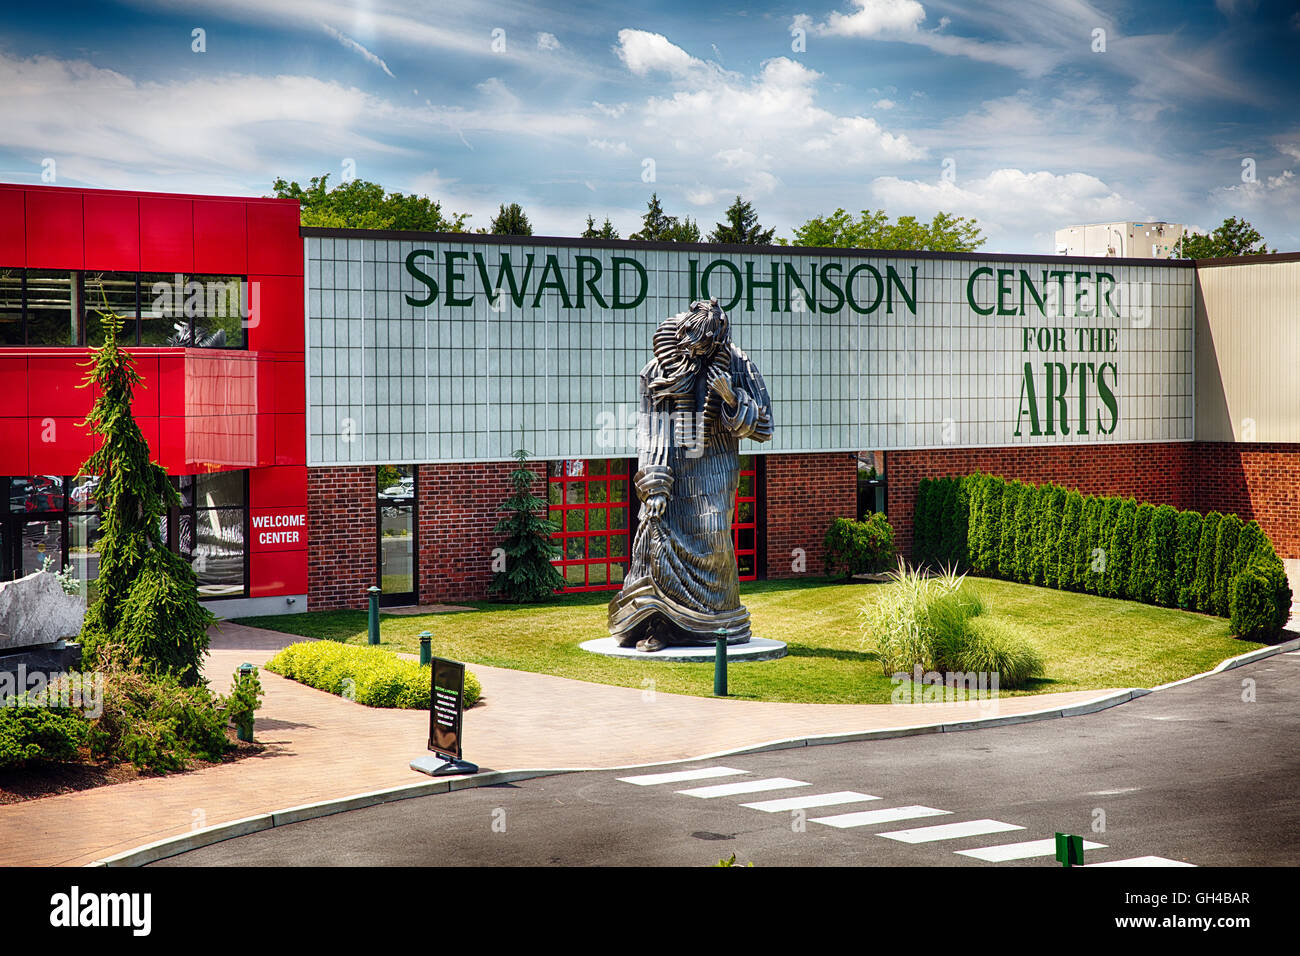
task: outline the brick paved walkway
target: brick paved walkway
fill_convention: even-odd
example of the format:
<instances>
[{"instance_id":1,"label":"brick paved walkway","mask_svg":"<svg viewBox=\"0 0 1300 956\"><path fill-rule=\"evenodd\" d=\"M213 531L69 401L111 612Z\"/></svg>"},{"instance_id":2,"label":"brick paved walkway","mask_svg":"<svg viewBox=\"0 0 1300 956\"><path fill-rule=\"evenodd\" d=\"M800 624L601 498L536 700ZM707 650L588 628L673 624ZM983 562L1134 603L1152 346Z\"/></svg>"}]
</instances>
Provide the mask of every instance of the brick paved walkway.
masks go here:
<instances>
[{"instance_id":1,"label":"brick paved walkway","mask_svg":"<svg viewBox=\"0 0 1300 956\"><path fill-rule=\"evenodd\" d=\"M241 762L165 777L147 779L0 807L0 865L78 865L192 829L303 804L427 780L408 768L410 759L426 754L428 713L368 708L262 671L265 699L257 718L255 736L267 750ZM935 723L990 714L977 703L918 707L773 703L678 696L477 665L470 665L484 688L483 702L465 713L466 756L486 769L610 767L687 758L783 738ZM279 647L302 638L223 622L214 630L207 672L215 691L227 692L232 672L245 660L261 666ZM996 712L1003 715L1074 704L1103 695L1105 690L1001 699Z\"/></svg>"}]
</instances>

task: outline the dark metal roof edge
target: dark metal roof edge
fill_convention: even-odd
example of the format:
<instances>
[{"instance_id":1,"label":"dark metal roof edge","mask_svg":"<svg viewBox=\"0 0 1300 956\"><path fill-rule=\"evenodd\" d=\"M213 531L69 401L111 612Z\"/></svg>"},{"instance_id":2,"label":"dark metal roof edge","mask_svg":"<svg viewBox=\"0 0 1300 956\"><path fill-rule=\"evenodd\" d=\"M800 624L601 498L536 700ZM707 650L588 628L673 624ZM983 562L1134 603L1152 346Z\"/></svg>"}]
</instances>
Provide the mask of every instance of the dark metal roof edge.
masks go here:
<instances>
[{"instance_id":1,"label":"dark metal roof edge","mask_svg":"<svg viewBox=\"0 0 1300 956\"><path fill-rule=\"evenodd\" d=\"M1289 262L1300 261L1300 251L1295 252L1284 252L1254 255L1248 255L1199 259L1193 260L1197 267L1241 264Z\"/></svg>"},{"instance_id":2,"label":"dark metal roof edge","mask_svg":"<svg viewBox=\"0 0 1300 956\"><path fill-rule=\"evenodd\" d=\"M1105 262L1113 265L1193 268L1193 260L1113 257L1067 256L1032 254L934 252L930 251L763 245L662 242L633 240L585 239L577 237L530 236L505 236L488 234L300 227L302 237L337 238L371 240L421 240L492 245L528 245L542 247L581 246L594 249L731 253L747 253L751 255L842 256L857 258L891 258L932 260L990 261L994 262L1091 263Z\"/></svg>"}]
</instances>

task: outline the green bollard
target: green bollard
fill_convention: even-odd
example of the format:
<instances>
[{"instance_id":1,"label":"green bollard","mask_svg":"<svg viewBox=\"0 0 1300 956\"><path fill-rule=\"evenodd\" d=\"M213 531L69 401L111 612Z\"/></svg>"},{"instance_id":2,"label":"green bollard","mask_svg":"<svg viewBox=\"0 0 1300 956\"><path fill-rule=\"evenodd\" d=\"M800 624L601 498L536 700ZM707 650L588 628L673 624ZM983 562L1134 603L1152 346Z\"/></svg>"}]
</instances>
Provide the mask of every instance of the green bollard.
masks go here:
<instances>
[{"instance_id":1,"label":"green bollard","mask_svg":"<svg viewBox=\"0 0 1300 956\"><path fill-rule=\"evenodd\" d=\"M369 596L368 642L371 646L380 644L378 610L378 599L381 589L376 586L371 586L368 590Z\"/></svg>"},{"instance_id":2,"label":"green bollard","mask_svg":"<svg viewBox=\"0 0 1300 956\"><path fill-rule=\"evenodd\" d=\"M236 724L237 740L245 742L253 742L254 722L254 717L250 714L246 719ZM251 663L243 662L238 669L238 680L240 684L247 680L251 679L254 668Z\"/></svg>"},{"instance_id":3,"label":"green bollard","mask_svg":"<svg viewBox=\"0 0 1300 956\"><path fill-rule=\"evenodd\" d=\"M426 630L420 633L419 638L419 662L422 666L431 664L431 632Z\"/></svg>"},{"instance_id":4,"label":"green bollard","mask_svg":"<svg viewBox=\"0 0 1300 956\"><path fill-rule=\"evenodd\" d=\"M1068 868L1074 865L1084 865L1083 837L1076 835L1071 835L1059 832L1055 834L1056 850L1056 858L1064 867Z\"/></svg>"},{"instance_id":5,"label":"green bollard","mask_svg":"<svg viewBox=\"0 0 1300 956\"><path fill-rule=\"evenodd\" d=\"M727 684L727 643L726 634L724 628L719 628L717 632L715 650L714 694L719 697L728 695Z\"/></svg>"}]
</instances>

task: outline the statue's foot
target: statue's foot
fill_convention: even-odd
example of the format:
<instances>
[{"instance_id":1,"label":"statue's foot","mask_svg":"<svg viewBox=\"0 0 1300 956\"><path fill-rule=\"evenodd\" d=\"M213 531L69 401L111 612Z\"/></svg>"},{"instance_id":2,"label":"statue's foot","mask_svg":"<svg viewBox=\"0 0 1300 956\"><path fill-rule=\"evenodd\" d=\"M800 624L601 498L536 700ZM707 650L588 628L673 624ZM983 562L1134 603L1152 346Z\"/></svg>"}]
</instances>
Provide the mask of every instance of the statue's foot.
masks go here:
<instances>
[{"instance_id":1,"label":"statue's foot","mask_svg":"<svg viewBox=\"0 0 1300 956\"><path fill-rule=\"evenodd\" d=\"M635 645L637 650L645 652L655 652L669 646L657 636L651 636L643 639Z\"/></svg>"},{"instance_id":2,"label":"statue's foot","mask_svg":"<svg viewBox=\"0 0 1300 956\"><path fill-rule=\"evenodd\" d=\"M635 647L638 643L638 639L635 634L625 634L617 639L617 647L624 648Z\"/></svg>"}]
</instances>

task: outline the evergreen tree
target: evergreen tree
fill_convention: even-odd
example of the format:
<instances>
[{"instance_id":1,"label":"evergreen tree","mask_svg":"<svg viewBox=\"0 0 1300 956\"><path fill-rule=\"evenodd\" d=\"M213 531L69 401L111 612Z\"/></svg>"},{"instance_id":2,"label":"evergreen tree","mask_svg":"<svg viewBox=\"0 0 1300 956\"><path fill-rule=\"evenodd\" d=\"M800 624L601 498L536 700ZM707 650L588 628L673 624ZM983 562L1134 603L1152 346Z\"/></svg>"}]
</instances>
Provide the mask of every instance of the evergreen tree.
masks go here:
<instances>
[{"instance_id":1,"label":"evergreen tree","mask_svg":"<svg viewBox=\"0 0 1300 956\"><path fill-rule=\"evenodd\" d=\"M1210 603L1212 613L1220 617L1228 617L1232 570L1235 562L1237 542L1243 528L1243 522L1234 514L1224 515L1218 526L1218 536L1215 547L1215 575Z\"/></svg>"},{"instance_id":2,"label":"evergreen tree","mask_svg":"<svg viewBox=\"0 0 1300 956\"><path fill-rule=\"evenodd\" d=\"M599 228L595 225L593 216L589 215L587 219L587 225L580 237L586 239L618 239L619 235L607 216Z\"/></svg>"},{"instance_id":3,"label":"evergreen tree","mask_svg":"<svg viewBox=\"0 0 1300 956\"><path fill-rule=\"evenodd\" d=\"M1155 506L1149 503L1142 503L1135 510L1131 542L1128 574L1122 595L1133 601L1147 602L1147 571L1148 541L1150 528Z\"/></svg>"},{"instance_id":4,"label":"evergreen tree","mask_svg":"<svg viewBox=\"0 0 1300 956\"><path fill-rule=\"evenodd\" d=\"M984 573L995 576L999 573L998 555L1000 551L1002 534L1002 517L1004 496L1007 483L1001 477L989 476L984 489L984 510L983 529L980 540L980 551L981 563Z\"/></svg>"},{"instance_id":5,"label":"evergreen tree","mask_svg":"<svg viewBox=\"0 0 1300 956\"><path fill-rule=\"evenodd\" d=\"M1012 480L1005 483L1002 493L1001 524L1000 538L998 546L998 569L1000 577L1007 580L1016 580L1015 562L1017 531L1017 517L1020 499L1025 487L1017 480Z\"/></svg>"},{"instance_id":6,"label":"evergreen tree","mask_svg":"<svg viewBox=\"0 0 1300 956\"><path fill-rule=\"evenodd\" d=\"M116 346L124 321L116 314L102 313L106 344L95 350L84 386L94 386L100 391L84 423L103 443L84 463L81 473L101 476L97 489L102 535L96 547L99 553L98 598L87 610L80 637L85 650L92 657L109 644L122 644L148 671L176 676L185 686L198 684L209 641L206 629L216 618L199 603L196 573L184 559L167 548L161 537L160 519L181 500L162 467L150 461L149 448L131 412L132 393L141 380L128 355Z\"/></svg>"},{"instance_id":7,"label":"evergreen tree","mask_svg":"<svg viewBox=\"0 0 1300 956\"><path fill-rule=\"evenodd\" d=\"M628 237L632 240L670 242L699 242L702 237L697 223L688 217L682 220L666 214L656 192L648 202L647 212L643 216L642 229Z\"/></svg>"},{"instance_id":8,"label":"evergreen tree","mask_svg":"<svg viewBox=\"0 0 1300 956\"><path fill-rule=\"evenodd\" d=\"M533 494L532 486L537 477L527 466L529 452L522 447L515 452L516 466L510 477L514 495L500 503L498 510L508 513L495 527L494 533L505 536L501 546L506 554L505 569L495 573L488 593L501 595L502 600L515 603L531 603L547 599L564 586L564 578L551 562L560 555L560 548L551 538L557 529L552 521L536 514L547 507L547 502Z\"/></svg>"},{"instance_id":9,"label":"evergreen tree","mask_svg":"<svg viewBox=\"0 0 1300 956\"><path fill-rule=\"evenodd\" d=\"M1092 570L1093 552L1097 545L1104 503L1102 499L1096 496L1089 496L1084 503L1080 534L1076 550L1073 589L1080 592L1095 592L1095 574Z\"/></svg>"},{"instance_id":10,"label":"evergreen tree","mask_svg":"<svg viewBox=\"0 0 1300 956\"><path fill-rule=\"evenodd\" d=\"M725 221L717 223L714 229L709 236L709 241L715 243L771 245L775 229L762 229L752 203L737 195L735 201L724 213Z\"/></svg>"},{"instance_id":11,"label":"evergreen tree","mask_svg":"<svg viewBox=\"0 0 1300 956\"><path fill-rule=\"evenodd\" d=\"M1043 519L1038 544L1041 556L1039 561L1040 569L1038 573L1039 583L1047 587L1057 587L1057 549L1061 534L1066 496L1065 489L1054 484L1045 485L1046 490L1043 497Z\"/></svg>"},{"instance_id":12,"label":"evergreen tree","mask_svg":"<svg viewBox=\"0 0 1300 956\"><path fill-rule=\"evenodd\" d=\"M1146 551L1145 600L1161 606L1177 606L1178 575L1178 561L1180 550L1179 531L1180 515L1177 509L1169 505L1159 505L1154 511L1151 520Z\"/></svg>"},{"instance_id":13,"label":"evergreen tree","mask_svg":"<svg viewBox=\"0 0 1300 956\"><path fill-rule=\"evenodd\" d=\"M533 234L531 225L521 206L517 203L500 204L498 213L492 220L488 228L489 233L496 235L529 236Z\"/></svg>"},{"instance_id":14,"label":"evergreen tree","mask_svg":"<svg viewBox=\"0 0 1300 956\"><path fill-rule=\"evenodd\" d=\"M1083 496L1076 490L1067 491L1062 512L1061 531L1056 543L1054 554L1053 585L1059 589L1070 590L1075 589L1075 564L1076 552L1083 514Z\"/></svg>"},{"instance_id":15,"label":"evergreen tree","mask_svg":"<svg viewBox=\"0 0 1300 956\"><path fill-rule=\"evenodd\" d=\"M1174 588L1174 606L1185 609L1195 609L1195 598L1194 589L1200 538L1203 520L1201 515L1194 511L1188 510L1180 512L1177 518L1176 530Z\"/></svg>"},{"instance_id":16,"label":"evergreen tree","mask_svg":"<svg viewBox=\"0 0 1300 956\"><path fill-rule=\"evenodd\" d=\"M1213 511L1204 516L1201 525L1201 532L1198 544L1196 570L1191 592L1193 602L1191 606L1204 613L1210 613L1212 606L1212 594L1215 580L1216 558L1216 548L1218 537L1218 529L1223 517L1220 513Z\"/></svg>"},{"instance_id":17,"label":"evergreen tree","mask_svg":"<svg viewBox=\"0 0 1300 956\"><path fill-rule=\"evenodd\" d=\"M1112 525L1109 531L1109 543L1106 549L1106 569L1099 592L1104 596L1121 598L1125 595L1128 573L1130 565L1131 539L1134 519L1137 508L1136 500L1130 498L1121 500Z\"/></svg>"},{"instance_id":18,"label":"evergreen tree","mask_svg":"<svg viewBox=\"0 0 1300 956\"><path fill-rule=\"evenodd\" d=\"M1015 575L1013 579L1022 583L1030 583L1033 575L1034 530L1034 518L1038 502L1039 490L1037 486L1026 484L1017 503L1014 566Z\"/></svg>"}]
</instances>

